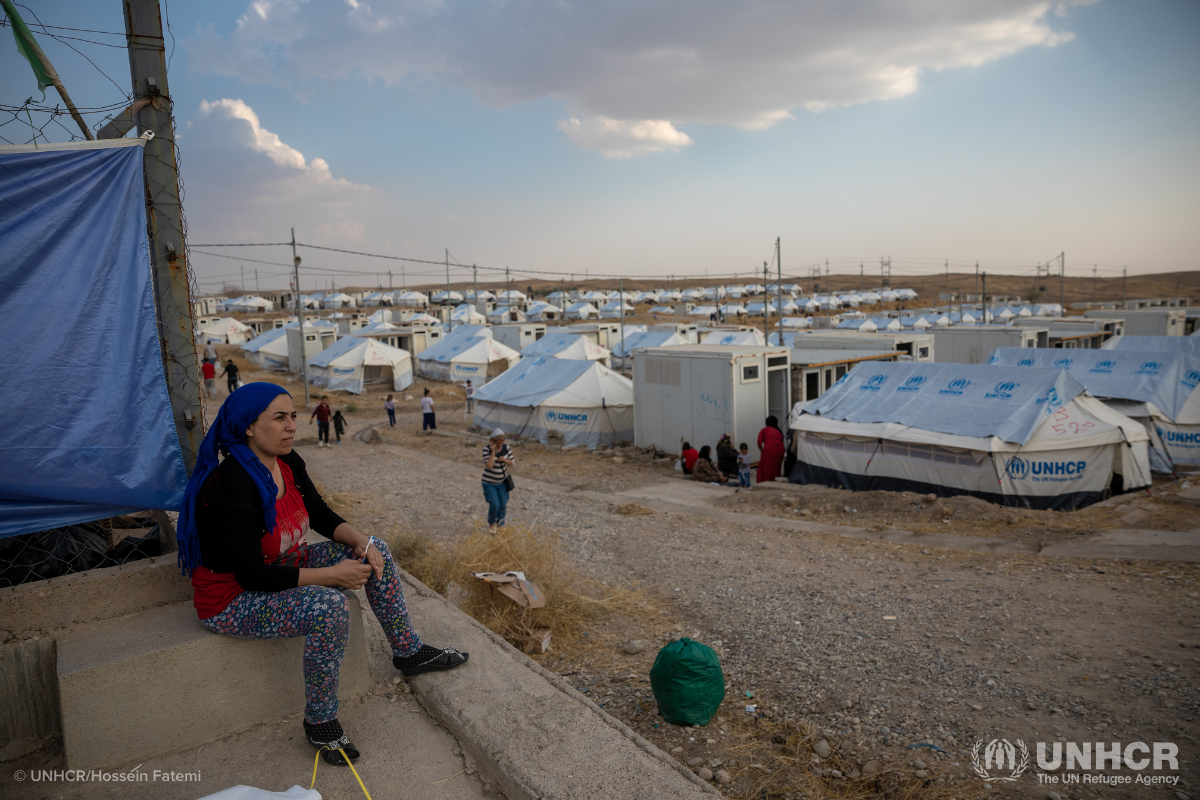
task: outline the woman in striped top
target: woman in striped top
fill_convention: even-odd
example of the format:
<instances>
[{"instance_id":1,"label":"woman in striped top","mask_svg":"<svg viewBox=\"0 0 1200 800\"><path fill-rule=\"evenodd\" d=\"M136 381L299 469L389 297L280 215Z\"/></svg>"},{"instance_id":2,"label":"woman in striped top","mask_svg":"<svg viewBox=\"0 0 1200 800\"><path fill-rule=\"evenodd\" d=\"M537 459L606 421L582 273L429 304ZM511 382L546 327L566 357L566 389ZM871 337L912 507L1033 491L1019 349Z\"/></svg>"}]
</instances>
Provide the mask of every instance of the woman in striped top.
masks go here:
<instances>
[{"instance_id":1,"label":"woman in striped top","mask_svg":"<svg viewBox=\"0 0 1200 800\"><path fill-rule=\"evenodd\" d=\"M485 446L482 454L484 465L482 484L484 495L489 507L488 514L489 530L494 533L499 527L504 525L509 492L505 483L508 476L508 469L515 462L512 450L506 445L504 431L498 428L492 432L489 445Z\"/></svg>"}]
</instances>

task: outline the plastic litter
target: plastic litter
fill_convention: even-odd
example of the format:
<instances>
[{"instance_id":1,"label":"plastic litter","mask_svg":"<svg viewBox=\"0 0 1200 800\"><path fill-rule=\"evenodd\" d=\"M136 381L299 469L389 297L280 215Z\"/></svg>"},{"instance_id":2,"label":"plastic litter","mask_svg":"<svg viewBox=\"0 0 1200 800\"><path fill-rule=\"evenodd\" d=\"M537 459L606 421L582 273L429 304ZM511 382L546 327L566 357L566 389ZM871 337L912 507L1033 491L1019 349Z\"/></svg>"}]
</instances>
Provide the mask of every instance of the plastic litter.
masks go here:
<instances>
[{"instance_id":1,"label":"plastic litter","mask_svg":"<svg viewBox=\"0 0 1200 800\"><path fill-rule=\"evenodd\" d=\"M946 752L934 744L921 742L919 743L914 743L907 746L907 749L927 748L944 753Z\"/></svg>"},{"instance_id":2,"label":"plastic litter","mask_svg":"<svg viewBox=\"0 0 1200 800\"><path fill-rule=\"evenodd\" d=\"M725 696L724 678L718 656L712 648L685 636L666 645L660 650L650 671L651 687L660 711L666 722L683 725L706 725L712 719Z\"/></svg>"},{"instance_id":3,"label":"plastic litter","mask_svg":"<svg viewBox=\"0 0 1200 800\"><path fill-rule=\"evenodd\" d=\"M306 790L296 784L284 792L273 792L242 785L238 785L203 797L198 800L322 800L320 793L314 790Z\"/></svg>"}]
</instances>

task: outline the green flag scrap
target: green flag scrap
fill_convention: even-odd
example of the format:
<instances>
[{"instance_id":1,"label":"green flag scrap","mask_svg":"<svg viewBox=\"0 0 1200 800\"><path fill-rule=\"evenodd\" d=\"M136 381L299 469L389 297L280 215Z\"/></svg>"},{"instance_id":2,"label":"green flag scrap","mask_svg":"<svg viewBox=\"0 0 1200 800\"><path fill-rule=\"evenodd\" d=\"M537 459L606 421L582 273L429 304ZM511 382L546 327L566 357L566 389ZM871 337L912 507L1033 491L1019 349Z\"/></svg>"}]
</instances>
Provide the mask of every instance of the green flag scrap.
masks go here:
<instances>
[{"instance_id":1,"label":"green flag scrap","mask_svg":"<svg viewBox=\"0 0 1200 800\"><path fill-rule=\"evenodd\" d=\"M46 88L53 85L54 81L39 56L40 48L29 29L17 12L12 0L0 0L2 6L11 26L18 51L23 58L29 63L36 79L44 102Z\"/></svg>"}]
</instances>

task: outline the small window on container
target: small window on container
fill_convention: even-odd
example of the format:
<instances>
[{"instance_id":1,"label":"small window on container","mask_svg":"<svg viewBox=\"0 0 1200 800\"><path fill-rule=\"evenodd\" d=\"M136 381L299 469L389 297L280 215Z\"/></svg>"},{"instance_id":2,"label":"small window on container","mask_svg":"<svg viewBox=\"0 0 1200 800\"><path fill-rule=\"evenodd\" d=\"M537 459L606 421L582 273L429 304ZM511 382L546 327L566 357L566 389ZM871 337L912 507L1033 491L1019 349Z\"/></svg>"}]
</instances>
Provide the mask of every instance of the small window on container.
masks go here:
<instances>
[{"instance_id":1,"label":"small window on container","mask_svg":"<svg viewBox=\"0 0 1200 800\"><path fill-rule=\"evenodd\" d=\"M925 359L929 357L929 347L920 347L918 351L920 359Z\"/></svg>"},{"instance_id":2,"label":"small window on container","mask_svg":"<svg viewBox=\"0 0 1200 800\"><path fill-rule=\"evenodd\" d=\"M742 377L741 379L743 383L755 382L760 380L760 366L756 364L757 365L742 365Z\"/></svg>"}]
</instances>

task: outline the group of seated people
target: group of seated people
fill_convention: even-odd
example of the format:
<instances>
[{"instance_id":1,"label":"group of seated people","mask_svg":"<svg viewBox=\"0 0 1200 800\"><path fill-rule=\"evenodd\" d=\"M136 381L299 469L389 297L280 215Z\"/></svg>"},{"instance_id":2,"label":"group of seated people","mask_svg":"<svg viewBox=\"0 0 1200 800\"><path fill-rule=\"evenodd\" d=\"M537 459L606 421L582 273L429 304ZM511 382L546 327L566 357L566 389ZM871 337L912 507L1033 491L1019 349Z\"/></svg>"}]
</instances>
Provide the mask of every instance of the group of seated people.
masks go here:
<instances>
[{"instance_id":1,"label":"group of seated people","mask_svg":"<svg viewBox=\"0 0 1200 800\"><path fill-rule=\"evenodd\" d=\"M774 416L769 416L757 439L760 455L756 462L750 454L748 445L742 442L736 450L729 434L723 434L716 446L716 465L712 459L712 448L704 444L698 451L688 442L684 442L681 457L683 472L699 482L723 484L736 482L739 487L749 487L752 467L758 466L757 482L761 483L775 480L780 475L785 452L783 435Z\"/></svg>"}]
</instances>

